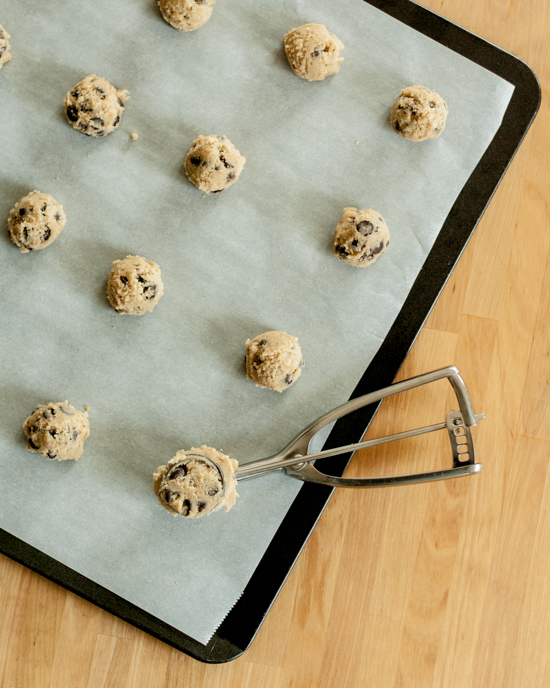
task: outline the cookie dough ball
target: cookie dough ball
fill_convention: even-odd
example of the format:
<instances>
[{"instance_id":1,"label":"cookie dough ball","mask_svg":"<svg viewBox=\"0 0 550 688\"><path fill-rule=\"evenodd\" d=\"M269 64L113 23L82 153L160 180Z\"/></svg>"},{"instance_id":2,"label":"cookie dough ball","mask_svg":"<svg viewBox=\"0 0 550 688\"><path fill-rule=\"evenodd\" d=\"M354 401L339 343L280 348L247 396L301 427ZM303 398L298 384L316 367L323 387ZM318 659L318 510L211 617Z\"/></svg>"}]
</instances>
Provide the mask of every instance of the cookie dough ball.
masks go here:
<instances>
[{"instance_id":1,"label":"cookie dough ball","mask_svg":"<svg viewBox=\"0 0 550 688\"><path fill-rule=\"evenodd\" d=\"M95 75L89 75L68 92L65 98L65 111L68 122L77 130L87 135L95 137L103 137L116 129L119 125L128 94L127 90L116 90L108 81Z\"/></svg>"},{"instance_id":2,"label":"cookie dough ball","mask_svg":"<svg viewBox=\"0 0 550 688\"><path fill-rule=\"evenodd\" d=\"M344 48L343 43L323 25L311 23L291 30L284 37L284 46L289 64L296 75L309 81L322 81L325 77L337 74L344 59L339 55Z\"/></svg>"},{"instance_id":3,"label":"cookie dough ball","mask_svg":"<svg viewBox=\"0 0 550 688\"><path fill-rule=\"evenodd\" d=\"M190 181L202 191L206 193L220 193L237 181L243 169L246 160L239 152L227 137L214 135L206 136L200 135L193 143L187 154L185 161L185 171Z\"/></svg>"},{"instance_id":4,"label":"cookie dough ball","mask_svg":"<svg viewBox=\"0 0 550 688\"><path fill-rule=\"evenodd\" d=\"M51 402L45 405L38 406L31 416L24 422L23 427L27 440L26 448L32 452L37 452L49 459L66 460L77 460L82 454L84 442L89 435L89 423L87 414L76 410L73 406L66 402Z\"/></svg>"},{"instance_id":5,"label":"cookie dough ball","mask_svg":"<svg viewBox=\"0 0 550 688\"><path fill-rule=\"evenodd\" d=\"M235 473L238 463L218 450L204 445L197 449L181 450L166 465L160 466L154 474L153 489L161 505L175 516L179 515L189 518L198 518L207 515L224 507L226 512L234 505L237 495Z\"/></svg>"},{"instance_id":6,"label":"cookie dough ball","mask_svg":"<svg viewBox=\"0 0 550 688\"><path fill-rule=\"evenodd\" d=\"M192 31L202 26L209 20L216 2L216 0L159 0L158 4L162 15L166 22L179 31Z\"/></svg>"},{"instance_id":7,"label":"cookie dough ball","mask_svg":"<svg viewBox=\"0 0 550 688\"><path fill-rule=\"evenodd\" d=\"M447 114L447 106L444 100L434 91L420 85L413 85L402 90L394 102L390 116L391 125L397 134L412 141L421 141L436 138L441 134L445 127Z\"/></svg>"},{"instance_id":8,"label":"cookie dough ball","mask_svg":"<svg viewBox=\"0 0 550 688\"><path fill-rule=\"evenodd\" d=\"M270 331L246 341L246 375L248 380L254 382L256 386L272 389L281 392L289 388L300 377L304 363L300 346L296 337L280 331Z\"/></svg>"},{"instance_id":9,"label":"cookie dough ball","mask_svg":"<svg viewBox=\"0 0 550 688\"><path fill-rule=\"evenodd\" d=\"M8 229L11 240L19 247L22 253L45 248L57 238L65 226L66 218L63 208L51 195L33 191L16 203L8 215Z\"/></svg>"},{"instance_id":10,"label":"cookie dough ball","mask_svg":"<svg viewBox=\"0 0 550 688\"><path fill-rule=\"evenodd\" d=\"M342 261L358 267L365 267L374 263L387 248L389 244L389 230L382 216L376 211L369 209L359 210L350 207L345 209L342 217L335 230L334 243L334 255Z\"/></svg>"},{"instance_id":11,"label":"cookie dough ball","mask_svg":"<svg viewBox=\"0 0 550 688\"><path fill-rule=\"evenodd\" d=\"M9 61L11 60L11 55L9 51L10 46L8 40L10 37L6 30L0 25L0 69Z\"/></svg>"},{"instance_id":12,"label":"cookie dough ball","mask_svg":"<svg viewBox=\"0 0 550 688\"><path fill-rule=\"evenodd\" d=\"M117 313L136 315L140 315L153 310L163 293L164 289L159 266L155 263L139 256L128 256L124 259L114 261L114 266L108 278L107 291L108 300Z\"/></svg>"}]
</instances>

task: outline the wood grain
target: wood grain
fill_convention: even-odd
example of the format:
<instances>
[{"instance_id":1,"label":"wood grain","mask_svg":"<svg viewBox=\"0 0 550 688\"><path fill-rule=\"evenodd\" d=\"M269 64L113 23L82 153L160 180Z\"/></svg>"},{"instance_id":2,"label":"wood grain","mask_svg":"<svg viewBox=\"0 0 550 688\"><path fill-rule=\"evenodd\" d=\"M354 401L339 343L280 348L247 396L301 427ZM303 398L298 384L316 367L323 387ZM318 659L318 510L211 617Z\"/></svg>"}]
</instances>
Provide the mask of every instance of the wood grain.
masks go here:
<instances>
[{"instance_id":1,"label":"wood grain","mask_svg":"<svg viewBox=\"0 0 550 688\"><path fill-rule=\"evenodd\" d=\"M424 5L526 60L538 75L544 92L541 111L401 371L400 379L455 362L462 370L477 410L485 411L488 418L475 429L477 447L485 468L476 478L395 489L336 492L253 644L241 659L215 667L196 662L4 557L0 557L0 688L253 688L319 688L371 686L378 688L509 688L550 686L550 276L549 189L550 184L548 107L550 7L548 0L424 0ZM445 465L446 439L434 435L376 448L355 457L348 475L417 471ZM369 432L372 436L441 420L450 400L449 392L442 388L415 390L384 402Z\"/></svg>"}]
</instances>

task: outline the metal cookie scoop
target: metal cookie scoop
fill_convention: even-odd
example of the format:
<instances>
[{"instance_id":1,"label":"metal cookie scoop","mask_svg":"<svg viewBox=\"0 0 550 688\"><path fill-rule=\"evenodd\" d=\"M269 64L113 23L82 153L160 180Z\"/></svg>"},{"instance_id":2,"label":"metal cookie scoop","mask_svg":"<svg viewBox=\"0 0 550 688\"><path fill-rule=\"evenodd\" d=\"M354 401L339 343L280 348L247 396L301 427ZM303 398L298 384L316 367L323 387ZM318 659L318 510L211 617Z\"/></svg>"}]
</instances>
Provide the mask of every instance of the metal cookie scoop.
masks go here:
<instances>
[{"instance_id":1,"label":"metal cookie scoop","mask_svg":"<svg viewBox=\"0 0 550 688\"><path fill-rule=\"evenodd\" d=\"M212 448L203 446L198 450L181 451L165 466L160 466L155 475L154 490L163 506L173 514L194 518L206 515L225 505L227 511L232 506L237 495L235 488L237 482L262 476L282 470L289 476L296 479L335 487L378 487L426 482L475 474L482 468L476 461L471 429L485 414L475 414L469 394L457 368L452 366L406 380L350 401L325 414L305 428L280 453L237 467L237 462ZM354 411L393 395L439 380L446 377L454 388L460 410L448 412L445 422L310 454L309 445L314 435L326 425ZM348 453L360 449L411 437L447 428L451 445L453 468L422 473L372 478L346 478L327 475L316 469L311 463L315 460ZM215 486L211 481L215 475Z\"/></svg>"},{"instance_id":2,"label":"metal cookie scoop","mask_svg":"<svg viewBox=\"0 0 550 688\"><path fill-rule=\"evenodd\" d=\"M378 487L425 482L471 475L480 472L482 465L476 462L473 440L470 428L485 417L483 413L475 414L469 394L457 367L451 366L400 382L350 401L323 415L304 429L280 452L267 458L251 462L238 468L234 476L239 481L254 478L281 470L291 477L299 480L337 487ZM309 444L314 435L324 426L356 410L396 394L439 380L447 377L458 399L459 411L452 411L447 414L445 422L327 450L312 454L308 453ZM447 428L450 440L453 460L453 468L422 473L372 478L347 478L330 476L320 472L310 463L316 460L343 454L360 449L407 438Z\"/></svg>"}]
</instances>

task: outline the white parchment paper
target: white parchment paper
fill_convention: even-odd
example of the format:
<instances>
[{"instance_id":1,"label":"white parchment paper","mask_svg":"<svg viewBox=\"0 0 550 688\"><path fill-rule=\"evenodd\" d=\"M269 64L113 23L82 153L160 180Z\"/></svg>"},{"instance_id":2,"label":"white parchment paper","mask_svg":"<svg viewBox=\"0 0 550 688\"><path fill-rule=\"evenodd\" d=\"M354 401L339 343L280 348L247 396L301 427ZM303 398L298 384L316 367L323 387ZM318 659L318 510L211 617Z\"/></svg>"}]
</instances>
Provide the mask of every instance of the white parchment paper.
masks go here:
<instances>
[{"instance_id":1,"label":"white parchment paper","mask_svg":"<svg viewBox=\"0 0 550 688\"><path fill-rule=\"evenodd\" d=\"M44 251L21 255L4 232L0 241L1 327L0 468L0 526L205 644L240 595L301 485L283 475L242 483L234 510L194 522L173 518L157 505L151 489L153 470L183 448L207 443L244 462L280 450L303 426L346 399L387 334L456 197L497 130L514 88L510 84L358 0L219 0L209 23L194 33L181 34L162 22L154 0L55 0L3 0L0 21L11 35L13 60L0 71L0 217L33 188L53 195L64 207L69 221L59 239ZM21 424L38 403L63 400L89 410L91 434L79 463L52 463L25 450ZM300 382L282 394L256 388L244 378L244 341L272 328L298 335L306 363ZM90 72L131 93L119 131L97 141L76 132L65 122L62 105L65 93ZM153 313L140 317L116 316L104 296L112 260L136 253L160 264L166 291ZM206 197L187 181L181 167L188 147L199 134L226 134L248 160L239 182L221 195ZM331 256L333 232L345 205L378 209L391 229L390 249L375 265L364 270L345 265ZM309 83L294 76L286 62L281 39L288 30L306 22L323 23L346 44L341 72L324 82ZM449 105L448 127L439 139L418 145L393 134L388 119L392 102L403 86L420 83L439 91Z\"/></svg>"}]
</instances>

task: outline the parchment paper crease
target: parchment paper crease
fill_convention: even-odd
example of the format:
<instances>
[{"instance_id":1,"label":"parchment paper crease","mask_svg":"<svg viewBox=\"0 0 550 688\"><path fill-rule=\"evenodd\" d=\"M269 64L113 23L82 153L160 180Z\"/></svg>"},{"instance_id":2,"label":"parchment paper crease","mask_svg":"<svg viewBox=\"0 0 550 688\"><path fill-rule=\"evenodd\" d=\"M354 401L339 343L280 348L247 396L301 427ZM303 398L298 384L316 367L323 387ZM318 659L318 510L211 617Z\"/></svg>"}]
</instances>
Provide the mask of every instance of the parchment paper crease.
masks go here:
<instances>
[{"instance_id":1,"label":"parchment paper crease","mask_svg":"<svg viewBox=\"0 0 550 688\"><path fill-rule=\"evenodd\" d=\"M93 2L5 0L0 21L12 36L12 61L0 72L0 217L5 218L16 200L35 188L52 194L64 207L69 221L59 239L48 249L22 256L3 231L0 241L1 320L0 477L0 526L205 644L242 591L301 485L287 477L270 477L242 484L235 509L192 523L170 517L156 502L151 489L152 472L180 449L207 443L244 462L278 451L306 424L346 399L387 334L456 197L497 130L514 88L510 84L358 0L219 0L209 23L191 34L181 34L162 22L154 0L97 0ZM21 424L38 403L66 400L81 409L88 404L92 433L77 464L50 462L25 450ZM88 73L96 73L131 93L119 131L97 141L75 132L64 120L63 95ZM283 395L256 388L244 378L244 341L272 328L298 335L306 363L301 380ZM166 292L153 313L139 318L115 315L104 295L111 262L128 254L143 255L161 266ZM186 180L181 167L187 150L198 134L226 134L248 160L239 182L222 195L206 197ZM378 209L391 229L391 248L373 267L359 271L331 257L332 234L345 205ZM307 83L290 72L281 41L289 29L307 22L323 23L345 43L342 72L322 83ZM393 100L403 86L419 83L433 88L446 99L450 112L446 131L439 139L422 144L406 142L391 131L387 117Z\"/></svg>"}]
</instances>

